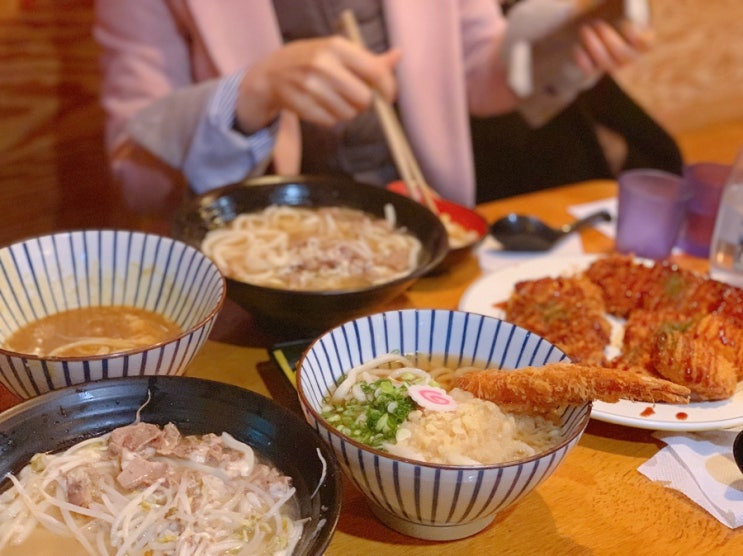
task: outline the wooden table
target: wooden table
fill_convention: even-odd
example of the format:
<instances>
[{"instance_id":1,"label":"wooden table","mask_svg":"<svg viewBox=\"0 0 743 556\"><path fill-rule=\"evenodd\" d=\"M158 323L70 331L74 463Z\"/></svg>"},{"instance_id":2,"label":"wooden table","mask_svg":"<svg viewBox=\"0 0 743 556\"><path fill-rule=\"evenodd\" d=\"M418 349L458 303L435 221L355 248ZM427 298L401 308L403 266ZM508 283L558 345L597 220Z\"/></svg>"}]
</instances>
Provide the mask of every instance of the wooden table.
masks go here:
<instances>
[{"instance_id":1,"label":"wooden table","mask_svg":"<svg viewBox=\"0 0 743 556\"><path fill-rule=\"evenodd\" d=\"M475 536L455 542L433 543L406 537L385 527L373 517L362 496L351 483L346 481L342 513L327 555L372 554L379 556L405 554L700 554L743 553L743 532L728 529L680 493L651 482L636 470L663 446L649 431L592 421L580 442L554 474L520 503L499 515L493 524ZM269 396L298 411L296 394L270 360L266 349L276 339L263 332L247 312L228 301L210 339L187 371L188 375L228 382ZM572 219L565 208L571 205L609 197L615 195L615 182L598 181L569 186L486 204L479 208L490 222L512 210L540 215L551 224L559 225ZM422 279L388 307L433 307L456 309L461 293L481 274L476 259L472 258L444 275ZM583 231L584 248L590 252L607 252L613 248L613 241L594 230ZM706 261L680 256L678 263L700 271L706 269ZM6 396L0 398L0 409L14 401Z\"/></svg>"}]
</instances>

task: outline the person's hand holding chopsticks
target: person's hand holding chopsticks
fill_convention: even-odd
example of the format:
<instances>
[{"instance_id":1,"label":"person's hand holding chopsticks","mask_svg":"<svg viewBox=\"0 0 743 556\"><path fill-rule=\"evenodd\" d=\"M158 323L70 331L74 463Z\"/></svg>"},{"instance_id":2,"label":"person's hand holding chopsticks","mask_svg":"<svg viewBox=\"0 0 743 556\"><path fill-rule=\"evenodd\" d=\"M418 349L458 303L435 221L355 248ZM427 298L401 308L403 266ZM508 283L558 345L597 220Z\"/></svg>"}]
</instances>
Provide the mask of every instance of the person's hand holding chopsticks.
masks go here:
<instances>
[{"instance_id":1,"label":"person's hand holding chopsticks","mask_svg":"<svg viewBox=\"0 0 743 556\"><path fill-rule=\"evenodd\" d=\"M295 112L299 118L312 123L328 126L352 119L372 105L374 93L389 102L394 101L397 86L393 71L400 58L400 52L393 48L382 54L375 54L341 36L295 41L274 52L248 70L242 80L236 110L236 127L248 134L265 127L284 109Z\"/></svg>"},{"instance_id":2,"label":"person's hand holding chopsticks","mask_svg":"<svg viewBox=\"0 0 743 556\"><path fill-rule=\"evenodd\" d=\"M426 205L433 213L438 213L438 208L435 202L437 195L427 184L400 122L391 103L382 92L375 89L373 93L373 105L381 124L398 171L406 187L411 198ZM365 47L356 19L352 11L347 9L342 12L338 23L343 33L355 44L361 47Z\"/></svg>"}]
</instances>

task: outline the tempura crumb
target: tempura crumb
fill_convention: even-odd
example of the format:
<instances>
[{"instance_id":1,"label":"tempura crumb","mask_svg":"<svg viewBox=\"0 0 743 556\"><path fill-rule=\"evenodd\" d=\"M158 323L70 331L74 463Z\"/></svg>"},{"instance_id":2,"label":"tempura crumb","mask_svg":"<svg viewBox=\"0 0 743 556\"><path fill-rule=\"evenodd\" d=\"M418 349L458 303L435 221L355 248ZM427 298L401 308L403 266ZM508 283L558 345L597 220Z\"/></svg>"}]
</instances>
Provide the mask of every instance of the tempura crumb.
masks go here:
<instances>
[{"instance_id":1,"label":"tempura crumb","mask_svg":"<svg viewBox=\"0 0 743 556\"><path fill-rule=\"evenodd\" d=\"M455 411L413 411L397 432L396 443L385 445L385 449L398 456L434 463L453 465L489 465L526 458L552 447L559 435L559 429L554 423L544 417L506 414L494 403L480 399L460 389L453 389L448 393L458 402Z\"/></svg>"}]
</instances>

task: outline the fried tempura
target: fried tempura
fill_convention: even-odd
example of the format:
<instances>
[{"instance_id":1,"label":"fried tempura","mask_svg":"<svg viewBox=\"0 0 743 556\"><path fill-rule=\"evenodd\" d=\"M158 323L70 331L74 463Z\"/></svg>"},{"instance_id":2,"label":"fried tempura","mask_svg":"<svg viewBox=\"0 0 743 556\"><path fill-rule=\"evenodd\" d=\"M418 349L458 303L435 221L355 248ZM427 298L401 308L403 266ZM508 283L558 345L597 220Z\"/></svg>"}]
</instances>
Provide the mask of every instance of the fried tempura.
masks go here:
<instances>
[{"instance_id":1,"label":"fried tempura","mask_svg":"<svg viewBox=\"0 0 743 556\"><path fill-rule=\"evenodd\" d=\"M618 317L627 318L634 310L658 310L671 309L687 311L692 305L696 311L709 311L709 306L698 306L691 295L700 285L707 281L699 275L681 268L667 261L663 261L647 266L628 255L612 254L594 261L585 272L585 276L601 288L607 312Z\"/></svg>"},{"instance_id":2,"label":"fried tempura","mask_svg":"<svg viewBox=\"0 0 743 556\"><path fill-rule=\"evenodd\" d=\"M650 311L646 310L637 310L632 312L626 324L622 353L610 365L616 368L642 368L650 375L660 377L688 387L692 393L692 399L696 401L726 399L734 393L737 382L743 378L743 329L731 318L717 313L690 316L675 310Z\"/></svg>"},{"instance_id":3,"label":"fried tempura","mask_svg":"<svg viewBox=\"0 0 743 556\"><path fill-rule=\"evenodd\" d=\"M724 319L718 315L707 315L688 330L665 328L657 333L656 349L651 354L652 369L665 379L688 387L691 391L693 401L703 401L727 399L733 395L738 381L738 375L733 362L738 354L734 346L724 344L723 340L725 327Z\"/></svg>"},{"instance_id":4,"label":"fried tempura","mask_svg":"<svg viewBox=\"0 0 743 556\"><path fill-rule=\"evenodd\" d=\"M646 264L629 255L612 254L595 260L584 273L571 277L549 278L520 282L507 302L503 303L507 319L538 334L558 346L576 363L597 365L671 381L690 389L693 401L726 399L734 393L738 381L743 380L743 290L685 270L668 261ZM610 330L606 314L626 320L620 354L609 362L602 356L610 340Z\"/></svg>"},{"instance_id":5,"label":"fried tempura","mask_svg":"<svg viewBox=\"0 0 743 556\"><path fill-rule=\"evenodd\" d=\"M573 405L595 400L615 403L621 399L649 402L689 403L690 391L687 387L665 380L635 372L569 363L554 363L539 367L529 367L513 370L494 369L467 373L457 378L455 385L480 398L492 401L505 411L535 414L546 414L564 405Z\"/></svg>"},{"instance_id":6,"label":"fried tempura","mask_svg":"<svg viewBox=\"0 0 743 556\"><path fill-rule=\"evenodd\" d=\"M708 348L713 348L718 356L724 357L730 360L736 370L737 380L743 380L743 327L740 320L724 312L716 312L700 318L694 332Z\"/></svg>"},{"instance_id":7,"label":"fried tempura","mask_svg":"<svg viewBox=\"0 0 743 556\"><path fill-rule=\"evenodd\" d=\"M520 282L515 285L514 292L504 306L506 320L533 332L555 344L574 361L598 363L604 360L604 349L610 340L611 328L606 316L606 312L599 288L594 284L582 276L547 278Z\"/></svg>"},{"instance_id":8,"label":"fried tempura","mask_svg":"<svg viewBox=\"0 0 743 556\"><path fill-rule=\"evenodd\" d=\"M723 312L738 319L743 323L743 290L705 277L691 271L683 269L668 261L660 261L650 265L639 262L628 255L612 254L595 260L585 271L585 276L601 289L607 311L616 317L626 318L635 310L648 310L659 311L674 310L689 316L704 315L714 312Z\"/></svg>"},{"instance_id":9,"label":"fried tempura","mask_svg":"<svg viewBox=\"0 0 743 556\"><path fill-rule=\"evenodd\" d=\"M657 376L653 369L652 359L657 347L659 331L664 330L687 330L692 326L692 322L696 317L689 317L676 310L659 310L655 311L639 309L631 312L624 326L624 336L620 355L612 361L610 366L621 369L636 368L642 369L653 375Z\"/></svg>"}]
</instances>

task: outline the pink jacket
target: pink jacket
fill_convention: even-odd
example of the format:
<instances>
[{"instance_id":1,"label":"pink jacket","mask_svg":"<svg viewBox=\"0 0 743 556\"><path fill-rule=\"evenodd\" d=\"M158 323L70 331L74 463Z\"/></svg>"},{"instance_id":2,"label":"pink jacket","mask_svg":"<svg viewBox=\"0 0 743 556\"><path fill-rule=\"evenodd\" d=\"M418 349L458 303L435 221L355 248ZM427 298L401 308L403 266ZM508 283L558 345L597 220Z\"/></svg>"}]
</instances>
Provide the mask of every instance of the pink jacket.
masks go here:
<instances>
[{"instance_id":1,"label":"pink jacket","mask_svg":"<svg viewBox=\"0 0 743 556\"><path fill-rule=\"evenodd\" d=\"M147 148L176 168L183 168L197 150L210 148L199 135L209 96L214 90L214 79L236 73L279 46L281 41L271 0L98 0L95 34L103 49L104 79L101 98L108 116L107 139L114 165L125 163L133 151L127 125L148 106L151 135L143 141ZM506 24L494 0L384 0L390 42L404 53L398 71L400 112L405 127L429 183L444 196L465 205L474 205L475 183L467 113L486 115L513 108L514 98L505 86L505 73L499 54ZM283 174L296 174L300 166L301 145L295 119L290 114L282 115L273 155L276 169ZM221 185L235 176L214 176L211 183L200 184L200 189Z\"/></svg>"}]
</instances>

